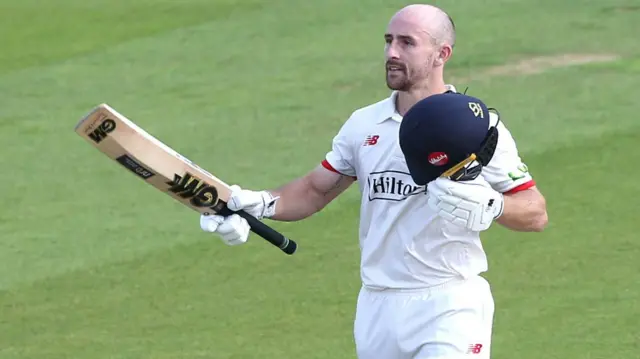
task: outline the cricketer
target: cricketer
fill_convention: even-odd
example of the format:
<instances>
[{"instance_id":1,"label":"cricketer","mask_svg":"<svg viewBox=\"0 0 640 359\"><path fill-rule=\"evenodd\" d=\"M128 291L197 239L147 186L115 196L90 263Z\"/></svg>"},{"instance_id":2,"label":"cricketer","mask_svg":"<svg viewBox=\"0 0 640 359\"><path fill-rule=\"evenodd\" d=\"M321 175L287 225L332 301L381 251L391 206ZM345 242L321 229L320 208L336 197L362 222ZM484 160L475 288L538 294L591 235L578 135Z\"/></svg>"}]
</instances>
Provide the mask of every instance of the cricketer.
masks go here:
<instances>
[{"instance_id":1,"label":"cricketer","mask_svg":"<svg viewBox=\"0 0 640 359\"><path fill-rule=\"evenodd\" d=\"M386 83L391 92L389 97L353 111L337 133L325 158L310 172L276 189L252 191L235 186L227 207L234 211L242 209L257 217L283 221L300 221L318 212L356 182L361 194L359 234L362 285L357 299L354 326L355 347L358 359L436 359L469 358L486 359L490 357L494 302L490 286L482 274L488 270L487 258L479 236L495 222L514 231L540 232L547 226L546 202L527 167L520 158L514 139L504 123L479 99L460 93L444 80L444 67L452 55L456 39L455 26L450 16L441 9L431 5L416 4L403 7L391 17L385 32ZM235 214L230 216L204 215L200 217L201 230L215 234L229 246L247 242L250 230L247 221ZM474 152L479 157L451 176L443 177L444 173Z\"/></svg>"}]
</instances>

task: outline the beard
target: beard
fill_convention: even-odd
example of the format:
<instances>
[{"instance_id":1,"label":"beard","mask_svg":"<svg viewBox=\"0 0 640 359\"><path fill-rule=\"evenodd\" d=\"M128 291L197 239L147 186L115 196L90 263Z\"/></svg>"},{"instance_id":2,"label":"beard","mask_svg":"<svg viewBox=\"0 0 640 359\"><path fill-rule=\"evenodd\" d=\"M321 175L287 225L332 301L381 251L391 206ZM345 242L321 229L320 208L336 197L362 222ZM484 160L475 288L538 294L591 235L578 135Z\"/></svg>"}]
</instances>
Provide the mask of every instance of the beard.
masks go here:
<instances>
[{"instance_id":1,"label":"beard","mask_svg":"<svg viewBox=\"0 0 640 359\"><path fill-rule=\"evenodd\" d=\"M405 69L393 71L386 69L386 84L388 88L392 90L403 91L408 91L413 85L406 68Z\"/></svg>"},{"instance_id":2,"label":"beard","mask_svg":"<svg viewBox=\"0 0 640 359\"><path fill-rule=\"evenodd\" d=\"M388 61L385 66L385 74L386 84L389 89L406 92L408 91L418 84L426 81L429 77L430 69L432 68L435 56L430 56L422 68L411 68L403 63L392 61ZM392 71L388 68L391 66L396 66L400 68L398 70Z\"/></svg>"}]
</instances>

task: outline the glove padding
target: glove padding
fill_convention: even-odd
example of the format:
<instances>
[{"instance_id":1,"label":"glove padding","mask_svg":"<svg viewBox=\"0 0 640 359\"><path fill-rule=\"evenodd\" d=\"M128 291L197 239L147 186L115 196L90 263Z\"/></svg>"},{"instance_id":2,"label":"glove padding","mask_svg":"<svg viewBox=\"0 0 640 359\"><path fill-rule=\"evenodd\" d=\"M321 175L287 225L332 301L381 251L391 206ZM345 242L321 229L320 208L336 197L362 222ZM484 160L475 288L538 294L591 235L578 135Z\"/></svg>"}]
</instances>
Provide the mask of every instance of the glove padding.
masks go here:
<instances>
[{"instance_id":1,"label":"glove padding","mask_svg":"<svg viewBox=\"0 0 640 359\"><path fill-rule=\"evenodd\" d=\"M279 197L273 197L268 191L255 191L245 190L236 185L232 185L230 197L227 206L230 210L235 211L243 210L260 220L264 218L269 218L274 215L276 202Z\"/></svg>"},{"instance_id":2,"label":"glove padding","mask_svg":"<svg viewBox=\"0 0 640 359\"><path fill-rule=\"evenodd\" d=\"M207 232L218 234L223 242L228 245L233 246L246 243L248 239L250 228L248 222L237 214L235 214L225 217L218 215L201 215L200 220L201 229Z\"/></svg>"},{"instance_id":3,"label":"glove padding","mask_svg":"<svg viewBox=\"0 0 640 359\"><path fill-rule=\"evenodd\" d=\"M475 182L456 182L449 179L439 178L427 184L427 190L429 194L428 204L431 209L438 213L439 216L452 223L463 227L473 231L483 231L489 228L495 219L499 218L502 214L504 205L504 198L502 194L494 190L490 186Z\"/></svg>"},{"instance_id":4,"label":"glove padding","mask_svg":"<svg viewBox=\"0 0 640 359\"><path fill-rule=\"evenodd\" d=\"M250 226L246 220L237 214L233 214L225 217L217 214L200 216L200 226L203 231L218 234L222 241L228 245L232 246L242 244L247 242L250 230ZM278 198L272 196L268 191L257 191L243 190L238 185L233 185L227 206L232 211L236 211L243 210L258 219L269 218L275 213L275 203Z\"/></svg>"}]
</instances>

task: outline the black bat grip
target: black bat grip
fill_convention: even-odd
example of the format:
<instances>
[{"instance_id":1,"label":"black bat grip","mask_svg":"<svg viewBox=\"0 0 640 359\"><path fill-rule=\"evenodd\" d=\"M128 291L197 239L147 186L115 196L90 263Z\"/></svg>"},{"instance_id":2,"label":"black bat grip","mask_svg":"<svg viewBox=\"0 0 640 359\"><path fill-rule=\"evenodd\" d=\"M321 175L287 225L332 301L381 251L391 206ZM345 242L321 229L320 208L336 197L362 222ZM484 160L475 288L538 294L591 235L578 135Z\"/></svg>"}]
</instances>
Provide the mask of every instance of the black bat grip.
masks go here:
<instances>
[{"instance_id":1,"label":"black bat grip","mask_svg":"<svg viewBox=\"0 0 640 359\"><path fill-rule=\"evenodd\" d=\"M297 243L290 239L258 219L244 211L237 212L237 214L246 219L251 228L252 231L279 248L285 253L291 255L297 250Z\"/></svg>"},{"instance_id":2,"label":"black bat grip","mask_svg":"<svg viewBox=\"0 0 640 359\"><path fill-rule=\"evenodd\" d=\"M233 212L225 206L221 209L220 214L224 216L228 216L232 214L237 214L246 220L251 228L252 231L274 245L279 248L285 253L291 255L297 250L297 243L293 241L255 217L242 210L235 212Z\"/></svg>"}]
</instances>

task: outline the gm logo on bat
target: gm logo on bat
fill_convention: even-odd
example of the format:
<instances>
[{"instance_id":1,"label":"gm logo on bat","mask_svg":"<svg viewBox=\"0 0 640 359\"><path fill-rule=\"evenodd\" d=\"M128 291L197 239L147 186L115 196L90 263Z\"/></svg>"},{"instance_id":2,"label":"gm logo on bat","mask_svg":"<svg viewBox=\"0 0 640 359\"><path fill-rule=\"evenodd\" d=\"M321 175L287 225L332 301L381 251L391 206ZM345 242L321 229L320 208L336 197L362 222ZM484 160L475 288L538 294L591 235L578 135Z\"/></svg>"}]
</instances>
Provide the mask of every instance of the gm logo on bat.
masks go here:
<instances>
[{"instance_id":1,"label":"gm logo on bat","mask_svg":"<svg viewBox=\"0 0 640 359\"><path fill-rule=\"evenodd\" d=\"M106 138L109 133L113 132L116 128L116 124L114 120L108 118L99 124L97 128L87 135L97 144L99 143L105 138Z\"/></svg>"},{"instance_id":2,"label":"gm logo on bat","mask_svg":"<svg viewBox=\"0 0 640 359\"><path fill-rule=\"evenodd\" d=\"M218 212L216 207L219 203L219 195L216 188L207 184L189 173L186 173L182 176L174 173L174 179L166 183L171 187L167 190L178 195L182 198L189 199L190 204L196 207L206 207Z\"/></svg>"}]
</instances>

